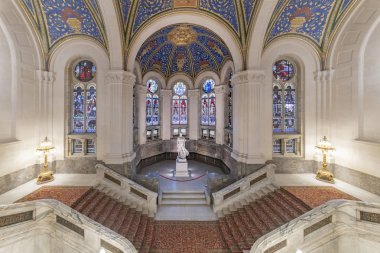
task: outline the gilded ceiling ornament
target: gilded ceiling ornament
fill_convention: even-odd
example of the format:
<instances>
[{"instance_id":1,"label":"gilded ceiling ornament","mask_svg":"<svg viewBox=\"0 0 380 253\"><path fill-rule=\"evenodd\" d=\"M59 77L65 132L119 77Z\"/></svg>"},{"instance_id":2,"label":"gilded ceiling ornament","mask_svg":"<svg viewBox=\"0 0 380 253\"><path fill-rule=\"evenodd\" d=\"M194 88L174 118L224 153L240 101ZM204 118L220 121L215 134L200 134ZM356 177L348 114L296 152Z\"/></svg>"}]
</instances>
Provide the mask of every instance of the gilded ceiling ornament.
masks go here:
<instances>
[{"instance_id":1,"label":"gilded ceiling ornament","mask_svg":"<svg viewBox=\"0 0 380 253\"><path fill-rule=\"evenodd\" d=\"M181 25L172 30L168 35L168 37L169 41L178 46L182 46L190 44L196 41L197 37L197 32L187 25Z\"/></svg>"}]
</instances>

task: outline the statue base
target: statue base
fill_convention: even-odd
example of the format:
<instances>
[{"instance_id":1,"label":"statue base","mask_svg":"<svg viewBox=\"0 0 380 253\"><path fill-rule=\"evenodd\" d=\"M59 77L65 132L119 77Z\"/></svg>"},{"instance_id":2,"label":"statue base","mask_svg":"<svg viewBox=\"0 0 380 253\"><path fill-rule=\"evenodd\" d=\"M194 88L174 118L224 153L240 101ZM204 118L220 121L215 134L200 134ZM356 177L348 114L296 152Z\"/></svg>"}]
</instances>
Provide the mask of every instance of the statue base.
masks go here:
<instances>
[{"instance_id":1,"label":"statue base","mask_svg":"<svg viewBox=\"0 0 380 253\"><path fill-rule=\"evenodd\" d=\"M190 177L188 169L188 163L186 159L177 158L176 163L175 177Z\"/></svg>"}]
</instances>

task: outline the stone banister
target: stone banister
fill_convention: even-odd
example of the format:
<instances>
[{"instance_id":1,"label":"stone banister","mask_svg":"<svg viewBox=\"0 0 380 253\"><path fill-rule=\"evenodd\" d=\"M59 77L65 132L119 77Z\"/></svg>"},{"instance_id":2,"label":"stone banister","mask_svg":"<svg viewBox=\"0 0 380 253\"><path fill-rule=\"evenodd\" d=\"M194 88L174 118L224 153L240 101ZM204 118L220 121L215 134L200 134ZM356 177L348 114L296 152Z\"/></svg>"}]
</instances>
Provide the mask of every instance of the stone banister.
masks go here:
<instances>
[{"instance_id":1,"label":"stone banister","mask_svg":"<svg viewBox=\"0 0 380 253\"><path fill-rule=\"evenodd\" d=\"M137 251L131 242L124 237L94 221L66 205L56 200L39 200L0 206L0 222L1 226L0 235L2 239L0 243L0 247L5 245L12 244L12 248L21 248L25 247L22 241L10 239L20 237L36 241L37 247L30 244L28 250L24 248L25 252L41 252L37 250L40 246L46 250L42 252L59 252L59 248L71 248L83 253L98 253L102 247L108 252L127 253L132 253ZM57 243L48 243L40 238L44 234ZM24 252L15 250L11 252ZM50 250L46 249L50 245Z\"/></svg>"},{"instance_id":2,"label":"stone banister","mask_svg":"<svg viewBox=\"0 0 380 253\"><path fill-rule=\"evenodd\" d=\"M255 192L256 192L265 187L273 184L274 180L275 164L269 164L255 172L228 186L219 191L212 194L213 200L213 209L215 213L222 211L244 200L248 196Z\"/></svg>"},{"instance_id":3,"label":"stone banister","mask_svg":"<svg viewBox=\"0 0 380 253\"><path fill-rule=\"evenodd\" d=\"M132 203L138 207L142 209L143 213L145 213L152 217L154 216L157 211L157 200L158 194L149 190L135 182L121 175L101 164L96 164L97 174L97 183L106 187L112 191L112 193L119 195L123 198L128 202Z\"/></svg>"},{"instance_id":4,"label":"stone banister","mask_svg":"<svg viewBox=\"0 0 380 253\"><path fill-rule=\"evenodd\" d=\"M306 252L327 252L322 250L329 248L329 252L337 252L338 248L334 250L330 244L333 240L346 235L353 240L365 235L365 239L379 244L378 238L380 238L380 204L374 204L345 200L332 200L283 225L279 228L259 238L253 245L250 251L252 253L261 253L272 252L293 253L299 250ZM380 252L378 251L356 251L353 249L344 252Z\"/></svg>"}]
</instances>

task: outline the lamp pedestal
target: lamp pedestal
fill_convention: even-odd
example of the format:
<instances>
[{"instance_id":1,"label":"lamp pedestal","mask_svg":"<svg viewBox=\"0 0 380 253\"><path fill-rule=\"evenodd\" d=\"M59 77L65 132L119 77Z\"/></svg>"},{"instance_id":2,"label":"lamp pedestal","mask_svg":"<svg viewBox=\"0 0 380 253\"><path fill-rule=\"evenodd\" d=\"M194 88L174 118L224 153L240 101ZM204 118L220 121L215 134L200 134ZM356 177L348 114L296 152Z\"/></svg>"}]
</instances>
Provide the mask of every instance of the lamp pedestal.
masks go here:
<instances>
[{"instance_id":1,"label":"lamp pedestal","mask_svg":"<svg viewBox=\"0 0 380 253\"><path fill-rule=\"evenodd\" d=\"M48 156L46 150L44 153L44 164L43 168L38 176L37 180L37 184L41 184L53 181L54 179L53 172L49 170L48 165Z\"/></svg>"},{"instance_id":2,"label":"lamp pedestal","mask_svg":"<svg viewBox=\"0 0 380 253\"><path fill-rule=\"evenodd\" d=\"M317 179L321 181L327 182L330 183L335 183L334 178L334 174L329 171L328 170L327 165L328 167L327 160L327 152L326 150L322 150L323 155L322 168L321 168L317 171L316 178Z\"/></svg>"}]
</instances>

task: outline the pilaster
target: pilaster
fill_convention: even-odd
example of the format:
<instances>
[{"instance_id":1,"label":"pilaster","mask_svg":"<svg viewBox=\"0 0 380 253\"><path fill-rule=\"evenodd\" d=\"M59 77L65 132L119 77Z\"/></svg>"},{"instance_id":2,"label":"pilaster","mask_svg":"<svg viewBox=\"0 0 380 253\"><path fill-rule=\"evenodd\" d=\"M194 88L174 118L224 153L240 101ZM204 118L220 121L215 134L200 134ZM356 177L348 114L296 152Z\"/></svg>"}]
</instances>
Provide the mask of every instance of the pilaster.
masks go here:
<instances>
[{"instance_id":1,"label":"pilaster","mask_svg":"<svg viewBox=\"0 0 380 253\"><path fill-rule=\"evenodd\" d=\"M216 143L222 145L224 142L224 137L225 117L225 103L227 90L225 85L218 85L220 86L215 86L216 102Z\"/></svg>"},{"instance_id":2,"label":"pilaster","mask_svg":"<svg viewBox=\"0 0 380 253\"><path fill-rule=\"evenodd\" d=\"M107 114L106 118L107 125L105 126L107 135L106 142L107 142L106 149L105 162L108 164L123 164L131 161L135 158L135 154L133 150L133 87L135 83L135 77L132 73L118 70L114 71L111 70L107 73L106 78L107 102L107 109L106 107Z\"/></svg>"},{"instance_id":3,"label":"pilaster","mask_svg":"<svg viewBox=\"0 0 380 253\"><path fill-rule=\"evenodd\" d=\"M189 104L189 139L193 140L197 140L199 139L199 135L200 113L200 90L198 89L194 89L192 90L188 90Z\"/></svg>"},{"instance_id":4,"label":"pilaster","mask_svg":"<svg viewBox=\"0 0 380 253\"><path fill-rule=\"evenodd\" d=\"M136 85L135 88L136 99L137 119L137 123L139 131L139 144L141 145L146 143L146 100L147 90L146 86L142 85Z\"/></svg>"},{"instance_id":5,"label":"pilaster","mask_svg":"<svg viewBox=\"0 0 380 253\"><path fill-rule=\"evenodd\" d=\"M39 123L40 124L39 131L39 139L42 140L46 136L52 139L53 133L53 88L53 84L55 80L55 74L56 73L42 70L37 70L36 73L38 79L39 85L39 100L38 107Z\"/></svg>"},{"instance_id":6,"label":"pilaster","mask_svg":"<svg viewBox=\"0 0 380 253\"><path fill-rule=\"evenodd\" d=\"M335 70L326 70L320 71L315 73L315 80L317 87L317 138L324 136L331 136L331 118L332 112L331 114L333 102L332 104L332 81L334 76Z\"/></svg>"},{"instance_id":7,"label":"pilaster","mask_svg":"<svg viewBox=\"0 0 380 253\"><path fill-rule=\"evenodd\" d=\"M172 90L163 90L163 88L160 92L161 112L162 113L161 118L161 128L162 140L170 140L171 136L171 106Z\"/></svg>"},{"instance_id":8,"label":"pilaster","mask_svg":"<svg viewBox=\"0 0 380 253\"><path fill-rule=\"evenodd\" d=\"M264 120L265 115L263 114L265 101L264 93L264 89L263 89L265 77L264 71L258 70L250 70L237 73L232 77L232 83L234 87L233 98L234 104L233 111L234 115L233 120L233 152L232 154L233 158L240 162L248 164L261 164L265 163L268 157L265 154L264 145L261 145L266 141L271 141L272 137L267 135L265 130L267 121Z\"/></svg>"}]
</instances>

